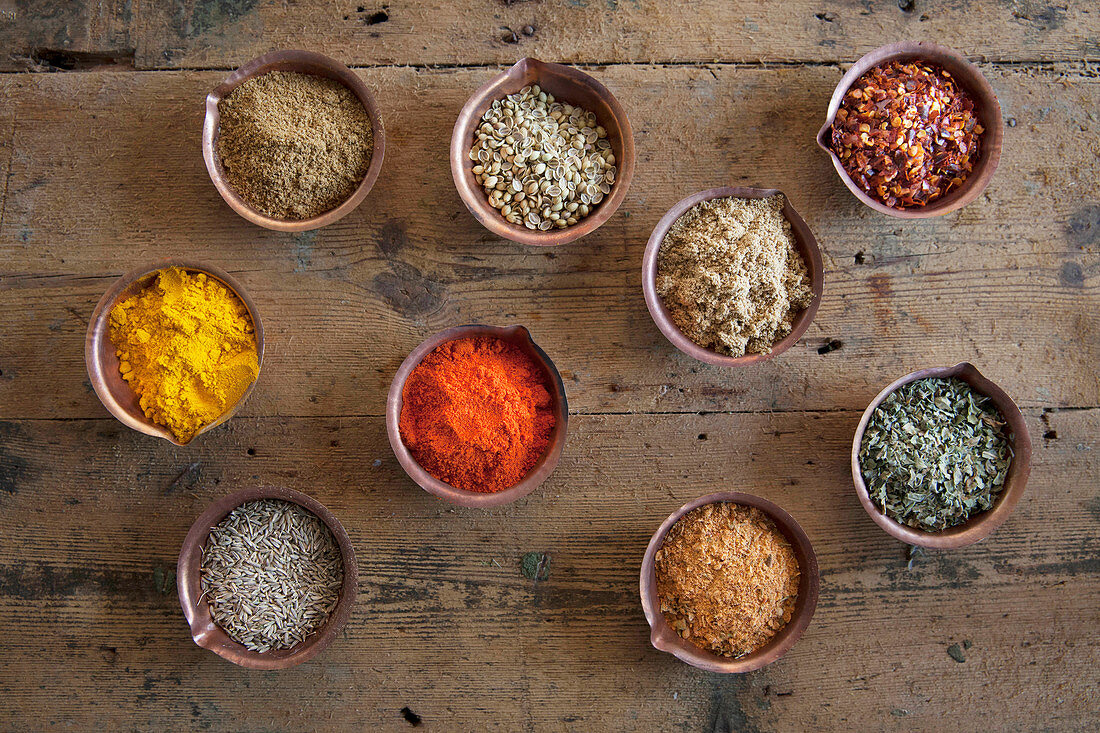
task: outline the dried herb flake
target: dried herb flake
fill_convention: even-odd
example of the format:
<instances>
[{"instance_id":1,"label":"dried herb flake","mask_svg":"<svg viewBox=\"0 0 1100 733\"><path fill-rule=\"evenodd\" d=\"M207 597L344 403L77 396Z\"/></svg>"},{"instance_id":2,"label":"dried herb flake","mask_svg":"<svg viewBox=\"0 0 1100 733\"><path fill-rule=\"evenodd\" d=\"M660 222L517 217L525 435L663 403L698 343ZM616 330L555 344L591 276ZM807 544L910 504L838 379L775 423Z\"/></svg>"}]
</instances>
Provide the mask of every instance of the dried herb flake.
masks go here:
<instances>
[{"instance_id":1,"label":"dried herb flake","mask_svg":"<svg viewBox=\"0 0 1100 733\"><path fill-rule=\"evenodd\" d=\"M871 498L886 514L900 523L930 531L942 530L964 522L972 515L992 508L1003 488L1011 461L1011 447L1004 430L1005 423L990 399L977 393L962 380L930 378L906 384L887 397L872 414L860 448L860 467Z\"/></svg>"}]
</instances>

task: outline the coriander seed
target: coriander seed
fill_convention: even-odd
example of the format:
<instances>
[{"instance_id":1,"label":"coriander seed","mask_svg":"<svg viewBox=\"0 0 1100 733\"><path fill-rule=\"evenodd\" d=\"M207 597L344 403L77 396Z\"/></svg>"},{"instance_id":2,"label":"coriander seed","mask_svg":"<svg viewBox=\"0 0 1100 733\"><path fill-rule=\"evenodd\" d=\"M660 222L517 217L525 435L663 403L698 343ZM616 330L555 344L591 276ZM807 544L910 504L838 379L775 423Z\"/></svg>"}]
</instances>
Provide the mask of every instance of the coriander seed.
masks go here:
<instances>
[{"instance_id":1,"label":"coriander seed","mask_svg":"<svg viewBox=\"0 0 1100 733\"><path fill-rule=\"evenodd\" d=\"M618 170L607 132L598 122L594 114L580 107L560 102L535 84L493 102L482 117L469 153L475 177L487 195L488 201L511 224L541 231L572 226L587 216L613 190Z\"/></svg>"}]
</instances>

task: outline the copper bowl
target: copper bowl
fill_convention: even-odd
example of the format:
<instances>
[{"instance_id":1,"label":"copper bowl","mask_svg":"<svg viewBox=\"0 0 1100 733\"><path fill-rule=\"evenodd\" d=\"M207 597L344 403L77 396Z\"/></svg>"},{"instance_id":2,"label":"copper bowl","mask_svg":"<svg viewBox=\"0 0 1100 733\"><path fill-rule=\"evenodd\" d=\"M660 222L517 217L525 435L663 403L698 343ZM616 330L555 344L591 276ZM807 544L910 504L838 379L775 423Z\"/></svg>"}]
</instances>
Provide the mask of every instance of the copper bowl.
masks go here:
<instances>
[{"instance_id":1,"label":"copper bowl","mask_svg":"<svg viewBox=\"0 0 1100 733\"><path fill-rule=\"evenodd\" d=\"M462 108L453 130L450 149L452 175L462 201L477 220L493 233L506 239L524 244L550 246L571 242L592 232L609 219L623 201L632 178L635 162L633 132L625 111L609 90L592 77L573 67L525 58L475 92ZM559 100L592 112L607 132L616 160L618 175L610 193L583 220L566 228L540 231L510 224L488 201L472 170L474 164L469 158L475 130L481 123L481 118L495 100L517 92L530 84L537 84Z\"/></svg>"},{"instance_id":2,"label":"copper bowl","mask_svg":"<svg viewBox=\"0 0 1100 733\"><path fill-rule=\"evenodd\" d=\"M807 534L788 513L774 503L757 496L735 492L722 492L703 496L686 503L667 518L650 540L642 562L640 578L640 589L642 606L651 630L651 643L657 649L671 654L690 665L707 671L725 673L741 673L758 669L777 660L796 643L810 623L819 597L819 572L817 558ZM790 620L766 645L744 657L733 659L714 654L682 638L670 627L660 609L655 571L655 554L663 545L668 531L682 516L703 505L721 502L756 507L771 518L792 546L800 567L798 597Z\"/></svg>"},{"instance_id":3,"label":"copper bowl","mask_svg":"<svg viewBox=\"0 0 1100 733\"><path fill-rule=\"evenodd\" d=\"M857 61L841 79L831 98L826 121L817 136L818 145L829 154L840 178L854 195L867 206L887 215L904 219L928 218L942 215L967 205L979 196L989 183L999 163L1003 139L1003 123L1000 106L992 87L978 69L955 50L926 41L908 41L883 46L870 52ZM958 188L922 207L900 208L890 207L870 196L851 179L837 155L830 148L831 127L844 96L852 85L868 70L885 62L911 60L925 61L941 67L951 73L958 84L975 101L975 112L983 129L979 157L969 175Z\"/></svg>"},{"instance_id":4,"label":"copper bowl","mask_svg":"<svg viewBox=\"0 0 1100 733\"><path fill-rule=\"evenodd\" d=\"M989 535L1007 519L1024 493L1030 470L1032 446L1026 423L1020 409L1002 389L986 378L971 364L963 362L950 367L929 368L914 372L895 381L879 393L864 412L854 436L851 457L852 474L856 492L863 507L874 521L889 534L906 543L925 547L947 549L963 547L978 542ZM929 377L940 378L957 378L965 382L980 394L990 398L1007 423L1010 432L1008 438L1013 455L1006 481L996 502L990 510L970 516L964 523L941 531L931 532L901 524L888 516L872 501L861 472L859 454L865 430L873 412L891 393L905 384Z\"/></svg>"},{"instance_id":5,"label":"copper bowl","mask_svg":"<svg viewBox=\"0 0 1100 733\"><path fill-rule=\"evenodd\" d=\"M250 222L269 229L287 232L296 232L315 229L332 223L344 217L356 208L368 194L380 174L385 151L385 133L378 107L370 91L357 75L340 62L321 54L302 50L284 50L267 53L246 63L231 74L207 96L202 141L203 155L209 175L221 196L234 211ZM239 196L226 178L215 148L219 125L218 103L244 81L274 71L295 72L334 79L349 88L361 100L372 122L373 150L369 167L359 185L350 197L336 207L315 217L304 219L278 219L258 211Z\"/></svg>"},{"instance_id":6,"label":"copper bowl","mask_svg":"<svg viewBox=\"0 0 1100 733\"><path fill-rule=\"evenodd\" d=\"M268 670L289 668L313 658L330 644L347 621L355 601L358 575L355 553L348 535L339 521L325 506L311 497L290 489L270 487L245 489L215 501L197 519L184 539L177 565L177 588L181 605L196 644L242 667ZM282 500L300 505L314 514L329 528L340 547L344 576L339 599L335 608L321 628L290 649L256 652L231 639L213 620L208 603L202 600L200 573L202 553L211 530L234 509L248 502L263 499Z\"/></svg>"},{"instance_id":7,"label":"copper bowl","mask_svg":"<svg viewBox=\"0 0 1100 733\"><path fill-rule=\"evenodd\" d=\"M115 346L109 335L109 313L119 301L131 297L149 286L158 272L171 267L178 267L193 273L203 273L225 285L242 301L252 321L256 338L258 366L262 368L264 352L264 331L255 304L241 285L227 273L215 267L186 260L169 259L156 264L136 269L116 280L101 299L93 311L86 337L85 350L85 361L91 384L97 396L110 413L125 425L145 434L162 438L176 445L185 445L178 441L169 429L150 420L142 411L137 394L122 376ZM194 438L229 420L246 401L255 384L255 380L237 402L216 420L199 430Z\"/></svg>"},{"instance_id":8,"label":"copper bowl","mask_svg":"<svg viewBox=\"0 0 1100 733\"><path fill-rule=\"evenodd\" d=\"M454 504L470 507L491 507L510 503L531 493L551 475L557 465L566 442L568 408L565 390L558 370L543 350L535 344L528 330L521 326L495 327L480 325L466 325L447 329L428 338L412 351L399 368L391 384L386 406L386 422L389 441L399 463L410 478L423 489ZM407 378L425 357L441 345L449 341L478 336L494 337L515 345L542 367L547 378L555 424L550 436L550 442L544 454L522 481L500 492L484 493L457 488L436 478L419 465L401 438L399 425L403 399L403 391Z\"/></svg>"},{"instance_id":9,"label":"copper bowl","mask_svg":"<svg viewBox=\"0 0 1100 733\"><path fill-rule=\"evenodd\" d=\"M656 282L660 248L672 224L698 203L713 199L730 197L752 199L764 198L784 192L771 188L722 187L701 191L682 200L673 206L656 225L648 241L643 258L642 284L645 301L651 316L659 329L674 346L684 353L700 361L713 365L731 367L746 366L774 358L794 345L806 332L814 318L821 302L823 287L823 266L821 252L816 239L806 223L796 211L787 197L782 211L791 225L791 231L798 251L806 264L813 294L812 303L795 317L791 333L774 344L769 354L749 354L739 357L724 355L698 345L689 338L677 327L656 290Z\"/></svg>"}]
</instances>

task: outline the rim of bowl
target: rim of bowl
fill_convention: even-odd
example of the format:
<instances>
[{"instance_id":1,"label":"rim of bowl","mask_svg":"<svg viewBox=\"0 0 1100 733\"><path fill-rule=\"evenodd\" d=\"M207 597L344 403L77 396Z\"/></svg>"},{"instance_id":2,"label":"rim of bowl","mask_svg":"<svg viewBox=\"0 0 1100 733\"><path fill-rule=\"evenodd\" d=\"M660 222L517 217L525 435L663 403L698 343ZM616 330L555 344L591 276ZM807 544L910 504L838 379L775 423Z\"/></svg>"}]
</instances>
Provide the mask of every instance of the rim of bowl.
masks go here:
<instances>
[{"instance_id":1,"label":"rim of bowl","mask_svg":"<svg viewBox=\"0 0 1100 733\"><path fill-rule=\"evenodd\" d=\"M449 328L426 339L411 352L396 372L388 394L386 410L387 433L391 447L405 473L422 489L442 499L461 506L486 508L511 503L531 493L552 474L562 454L566 441L568 414L567 395L559 372L553 362L534 341L527 327L518 325L500 327L472 324ZM433 476L417 462L401 438L399 425L404 386L408 377L424 358L442 344L455 340L477 336L492 336L516 345L541 365L548 379L555 422L546 451L528 474L518 483L502 491L491 493L476 492L455 487Z\"/></svg>"},{"instance_id":2,"label":"rim of bowl","mask_svg":"<svg viewBox=\"0 0 1100 733\"><path fill-rule=\"evenodd\" d=\"M206 108L202 137L202 153L210 178L223 199L239 215L252 223L268 229L286 232L299 232L323 227L344 217L360 205L372 188L380 174L385 152L385 130L377 104L365 83L343 63L316 52L301 50L281 50L267 53L253 59L235 70L207 95L205 104ZM365 107L371 120L373 141L372 157L366 173L351 196L334 208L317 216L299 220L278 219L258 211L240 197L226 178L215 148L220 119L218 103L243 82L272 71L295 72L330 78L342 83L356 95Z\"/></svg>"},{"instance_id":3,"label":"rim of bowl","mask_svg":"<svg viewBox=\"0 0 1100 733\"><path fill-rule=\"evenodd\" d=\"M190 628L195 644L245 668L271 670L289 668L313 658L331 644L350 616L357 592L358 568L352 543L341 523L330 510L314 498L297 491L280 487L255 487L241 490L214 500L195 521L184 539L177 564L177 589L182 610ZM231 639L213 620L207 603L201 602L200 566L202 551L211 530L234 509L245 503L261 499L277 499L300 505L320 518L332 533L339 546L343 563L344 577L339 599L335 608L321 628L290 649L256 652Z\"/></svg>"},{"instance_id":4,"label":"rim of bowl","mask_svg":"<svg viewBox=\"0 0 1100 733\"><path fill-rule=\"evenodd\" d=\"M671 654L687 664L707 671L730 674L748 672L765 666L779 659L798 641L811 621L819 598L820 576L817 557L807 534L791 515L773 502L755 495L738 492L718 492L699 497L685 504L675 511L662 523L649 542L641 565L640 590L642 607L651 630L650 641L654 648ZM793 547L800 566L799 594L791 619L767 644L746 656L736 659L725 658L707 651L680 637L668 624L659 608L655 570L655 554L662 546L669 530L685 514L703 505L722 502L734 503L758 508L771 518Z\"/></svg>"},{"instance_id":5,"label":"rim of bowl","mask_svg":"<svg viewBox=\"0 0 1100 733\"><path fill-rule=\"evenodd\" d=\"M538 246L556 246L574 241L592 232L610 219L625 198L634 173L635 151L632 127L625 111L613 94L596 79L572 66L545 62L527 56L479 88L464 105L453 128L450 147L450 160L452 176L460 197L468 210L486 228L500 237L523 244ZM474 130L484 113L494 101L536 82L546 90L548 84L555 89L569 88L570 92L551 91L555 97L572 104L578 104L596 115L599 122L607 131L615 154L618 175L610 193L586 218L569 227L544 231L532 230L509 223L489 203L472 172L473 163L468 156ZM598 101L595 105L585 103L585 98Z\"/></svg>"},{"instance_id":6,"label":"rim of bowl","mask_svg":"<svg viewBox=\"0 0 1100 733\"><path fill-rule=\"evenodd\" d=\"M1024 494L1030 470L1032 443L1023 414L1008 394L996 384L985 377L969 362L961 362L953 366L928 368L910 373L894 381L880 392L865 410L854 435L851 456L852 477L856 492L861 504L872 520L890 535L908 544L931 548L950 549L964 547L984 539L1005 522ZM859 454L865 430L873 412L889 395L905 384L929 377L942 378L958 378L970 385L977 392L991 399L1010 428L1009 441L1013 451L1013 457L1006 480L999 497L991 509L971 516L963 523L941 531L931 532L901 524L885 514L871 499L860 468Z\"/></svg>"},{"instance_id":7,"label":"rim of bowl","mask_svg":"<svg viewBox=\"0 0 1100 733\"><path fill-rule=\"evenodd\" d=\"M795 209L788 196L781 190L773 188L735 187L719 187L698 192L683 199L669 209L656 225L649 239L643 256L642 279L644 299L653 321L668 340L680 351L702 362L718 366L731 367L747 366L774 358L789 349L805 334L816 315L822 299L824 278L823 262L819 244L809 227ZM791 224L791 230L796 246L806 265L810 277L813 296L811 304L796 316L791 333L775 343L768 354L749 354L739 357L724 355L698 345L685 335L676 325L656 290L656 282L660 249L669 229L681 216L698 203L712 199L729 197L753 199L766 198L777 194L784 196L783 214Z\"/></svg>"},{"instance_id":8,"label":"rim of bowl","mask_svg":"<svg viewBox=\"0 0 1100 733\"><path fill-rule=\"evenodd\" d=\"M999 163L1003 142L1003 122L999 101L991 86L980 70L955 49L926 41L905 41L882 46L867 53L848 69L836 87L829 104L826 122L818 132L817 143L829 156L838 175L852 193L863 203L874 210L901 219L929 218L943 215L967 205L977 198L989 184ZM844 96L852 85L868 70L887 61L920 59L940 66L949 71L964 90L973 98L978 118L985 130L981 138L982 149L973 170L960 187L925 206L905 209L890 207L870 196L851 179L837 155L829 147L830 130Z\"/></svg>"},{"instance_id":9,"label":"rim of bowl","mask_svg":"<svg viewBox=\"0 0 1100 733\"><path fill-rule=\"evenodd\" d=\"M92 313L85 339L85 362L91 385L102 404L118 421L139 432L164 439L178 446L188 445L201 435L229 420L247 400L259 378L264 356L264 330L255 303L240 283L226 272L214 266L185 259L172 258L135 269L117 279L101 298ZM115 347L109 336L109 314L119 301L148 287L158 272L176 266L192 273L202 273L219 281L233 292L244 305L252 321L256 339L258 369L256 377L238 401L217 419L200 429L188 443L180 443L169 429L150 420L140 408L138 395L121 375Z\"/></svg>"}]
</instances>

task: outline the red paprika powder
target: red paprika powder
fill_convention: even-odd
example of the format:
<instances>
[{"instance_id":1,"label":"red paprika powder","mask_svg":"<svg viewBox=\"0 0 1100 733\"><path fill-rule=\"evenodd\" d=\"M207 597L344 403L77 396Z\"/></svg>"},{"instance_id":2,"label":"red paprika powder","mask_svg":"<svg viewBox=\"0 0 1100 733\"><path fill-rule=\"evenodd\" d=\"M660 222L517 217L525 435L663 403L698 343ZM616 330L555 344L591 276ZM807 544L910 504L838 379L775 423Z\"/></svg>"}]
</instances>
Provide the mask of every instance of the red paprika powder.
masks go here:
<instances>
[{"instance_id":1,"label":"red paprika powder","mask_svg":"<svg viewBox=\"0 0 1100 733\"><path fill-rule=\"evenodd\" d=\"M520 482L539 460L547 448L555 422L546 375L540 365L515 345L493 337L470 337L447 342L435 349L411 372L403 388L399 426L401 437L417 462L433 476L459 489L489 493L503 490Z\"/></svg>"}]
</instances>

